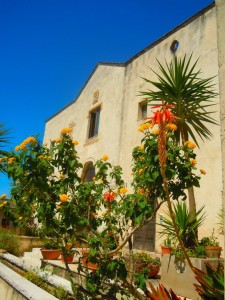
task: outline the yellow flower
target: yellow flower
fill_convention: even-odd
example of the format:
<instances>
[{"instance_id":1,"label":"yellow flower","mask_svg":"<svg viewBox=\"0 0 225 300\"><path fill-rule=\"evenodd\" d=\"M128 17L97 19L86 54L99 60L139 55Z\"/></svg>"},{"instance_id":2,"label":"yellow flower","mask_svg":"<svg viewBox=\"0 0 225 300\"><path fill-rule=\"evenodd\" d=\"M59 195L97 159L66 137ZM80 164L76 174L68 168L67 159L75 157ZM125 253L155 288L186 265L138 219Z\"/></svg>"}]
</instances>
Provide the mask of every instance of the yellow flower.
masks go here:
<instances>
[{"instance_id":1,"label":"yellow flower","mask_svg":"<svg viewBox=\"0 0 225 300\"><path fill-rule=\"evenodd\" d=\"M60 197L60 201L62 202L66 202L68 198L69 197L65 194L61 194Z\"/></svg>"},{"instance_id":2,"label":"yellow flower","mask_svg":"<svg viewBox=\"0 0 225 300\"><path fill-rule=\"evenodd\" d=\"M13 164L13 163L15 159L14 157L10 157L9 159L8 157L8 164Z\"/></svg>"},{"instance_id":3,"label":"yellow flower","mask_svg":"<svg viewBox=\"0 0 225 300\"><path fill-rule=\"evenodd\" d=\"M98 215L98 213L92 213L93 218L94 217L97 217Z\"/></svg>"},{"instance_id":4,"label":"yellow flower","mask_svg":"<svg viewBox=\"0 0 225 300\"><path fill-rule=\"evenodd\" d=\"M23 142L20 146L20 150L25 150L26 148L26 144L24 143Z\"/></svg>"},{"instance_id":5,"label":"yellow flower","mask_svg":"<svg viewBox=\"0 0 225 300\"><path fill-rule=\"evenodd\" d=\"M140 175L143 173L143 169L141 169L138 171L138 175L139 173Z\"/></svg>"},{"instance_id":6,"label":"yellow flower","mask_svg":"<svg viewBox=\"0 0 225 300\"><path fill-rule=\"evenodd\" d=\"M130 175L133 176L134 174L133 170Z\"/></svg>"},{"instance_id":7,"label":"yellow flower","mask_svg":"<svg viewBox=\"0 0 225 300\"><path fill-rule=\"evenodd\" d=\"M140 150L144 150L144 146L142 145L137 148Z\"/></svg>"},{"instance_id":8,"label":"yellow flower","mask_svg":"<svg viewBox=\"0 0 225 300\"><path fill-rule=\"evenodd\" d=\"M64 135L68 133L72 132L72 128L64 128L61 130L61 134Z\"/></svg>"},{"instance_id":9,"label":"yellow flower","mask_svg":"<svg viewBox=\"0 0 225 300\"><path fill-rule=\"evenodd\" d=\"M42 159L43 157L43 155L38 156L39 159Z\"/></svg>"},{"instance_id":10,"label":"yellow flower","mask_svg":"<svg viewBox=\"0 0 225 300\"><path fill-rule=\"evenodd\" d=\"M4 160L4 158L0 158L0 162L3 162Z\"/></svg>"},{"instance_id":11,"label":"yellow flower","mask_svg":"<svg viewBox=\"0 0 225 300\"><path fill-rule=\"evenodd\" d=\"M26 197L22 197L22 200L25 201L26 201L27 198Z\"/></svg>"},{"instance_id":12,"label":"yellow flower","mask_svg":"<svg viewBox=\"0 0 225 300\"><path fill-rule=\"evenodd\" d=\"M172 130L173 131L177 130L177 126L175 124L169 123L166 125L166 129L168 130Z\"/></svg>"},{"instance_id":13,"label":"yellow flower","mask_svg":"<svg viewBox=\"0 0 225 300\"><path fill-rule=\"evenodd\" d=\"M61 138L56 138L55 141L56 143L60 143L61 142Z\"/></svg>"},{"instance_id":14,"label":"yellow flower","mask_svg":"<svg viewBox=\"0 0 225 300\"><path fill-rule=\"evenodd\" d=\"M141 124L138 128L138 131L142 132L146 130L147 130L152 127L152 124L149 122Z\"/></svg>"},{"instance_id":15,"label":"yellow flower","mask_svg":"<svg viewBox=\"0 0 225 300\"><path fill-rule=\"evenodd\" d=\"M77 140L73 140L73 144L76 145L80 144L79 143Z\"/></svg>"},{"instance_id":16,"label":"yellow flower","mask_svg":"<svg viewBox=\"0 0 225 300\"><path fill-rule=\"evenodd\" d=\"M103 155L101 159L104 161L106 161L110 158L106 155Z\"/></svg>"},{"instance_id":17,"label":"yellow flower","mask_svg":"<svg viewBox=\"0 0 225 300\"><path fill-rule=\"evenodd\" d=\"M73 244L69 242L69 244L68 242L65 246L66 248L70 248L74 245Z\"/></svg>"},{"instance_id":18,"label":"yellow flower","mask_svg":"<svg viewBox=\"0 0 225 300\"><path fill-rule=\"evenodd\" d=\"M7 205L8 201L5 201L1 204L6 205Z\"/></svg>"},{"instance_id":19,"label":"yellow flower","mask_svg":"<svg viewBox=\"0 0 225 300\"><path fill-rule=\"evenodd\" d=\"M20 221L24 218L21 216L18 218L19 220Z\"/></svg>"},{"instance_id":20,"label":"yellow flower","mask_svg":"<svg viewBox=\"0 0 225 300\"><path fill-rule=\"evenodd\" d=\"M2 200L6 199L7 195L6 194L2 194L0 198Z\"/></svg>"},{"instance_id":21,"label":"yellow flower","mask_svg":"<svg viewBox=\"0 0 225 300\"><path fill-rule=\"evenodd\" d=\"M158 130L160 129L156 129L152 131L153 136L154 135L158 135L160 131Z\"/></svg>"},{"instance_id":22,"label":"yellow flower","mask_svg":"<svg viewBox=\"0 0 225 300\"><path fill-rule=\"evenodd\" d=\"M126 187L121 187L119 191L120 194L124 194L128 191Z\"/></svg>"},{"instance_id":23,"label":"yellow flower","mask_svg":"<svg viewBox=\"0 0 225 300\"><path fill-rule=\"evenodd\" d=\"M61 209L61 206L59 205L55 207L57 208L57 210Z\"/></svg>"},{"instance_id":24,"label":"yellow flower","mask_svg":"<svg viewBox=\"0 0 225 300\"><path fill-rule=\"evenodd\" d=\"M31 136L31 137L26 138L20 145L15 147L15 149L16 151L21 150L25 150L26 148L26 146L27 144L36 142L36 139L35 138Z\"/></svg>"},{"instance_id":25,"label":"yellow flower","mask_svg":"<svg viewBox=\"0 0 225 300\"><path fill-rule=\"evenodd\" d=\"M190 159L190 162L193 168L197 163L198 162L194 159Z\"/></svg>"},{"instance_id":26,"label":"yellow flower","mask_svg":"<svg viewBox=\"0 0 225 300\"><path fill-rule=\"evenodd\" d=\"M94 181L96 181L96 177L95 176L91 179Z\"/></svg>"},{"instance_id":27,"label":"yellow flower","mask_svg":"<svg viewBox=\"0 0 225 300\"><path fill-rule=\"evenodd\" d=\"M100 213L102 214L100 215L104 217L106 214L105 210L104 212Z\"/></svg>"},{"instance_id":28,"label":"yellow flower","mask_svg":"<svg viewBox=\"0 0 225 300\"><path fill-rule=\"evenodd\" d=\"M60 179L64 179L65 177L65 175L63 174L59 174L59 176L58 176Z\"/></svg>"},{"instance_id":29,"label":"yellow flower","mask_svg":"<svg viewBox=\"0 0 225 300\"><path fill-rule=\"evenodd\" d=\"M144 194L144 189L138 189L137 192L137 194L141 194L140 195Z\"/></svg>"},{"instance_id":30,"label":"yellow flower","mask_svg":"<svg viewBox=\"0 0 225 300\"><path fill-rule=\"evenodd\" d=\"M191 149L194 149L196 146L196 144L190 141L186 141L184 144L184 146L186 146Z\"/></svg>"},{"instance_id":31,"label":"yellow flower","mask_svg":"<svg viewBox=\"0 0 225 300\"><path fill-rule=\"evenodd\" d=\"M206 171L204 169L200 169L201 174L206 175Z\"/></svg>"}]
</instances>

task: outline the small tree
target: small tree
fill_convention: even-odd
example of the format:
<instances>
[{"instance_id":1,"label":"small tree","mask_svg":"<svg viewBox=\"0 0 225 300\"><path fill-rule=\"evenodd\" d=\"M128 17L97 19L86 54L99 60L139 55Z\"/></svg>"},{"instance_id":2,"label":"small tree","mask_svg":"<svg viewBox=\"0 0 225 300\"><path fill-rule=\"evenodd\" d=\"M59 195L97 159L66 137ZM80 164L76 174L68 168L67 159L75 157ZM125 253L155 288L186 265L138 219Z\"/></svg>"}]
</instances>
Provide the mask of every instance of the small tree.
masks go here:
<instances>
[{"instance_id":1,"label":"small tree","mask_svg":"<svg viewBox=\"0 0 225 300\"><path fill-rule=\"evenodd\" d=\"M134 274L129 269L121 250L137 230L152 220L160 206L167 200L167 195L162 187L163 179L160 169L160 157L158 153L158 132L151 130L152 124L148 122L138 128L144 135L141 146L135 147L133 151L133 191L127 189L122 178L122 170L120 166L113 166L108 160L107 154L95 163L96 173L92 182L83 182L80 175L82 168L76 149L77 141L73 141L69 135L71 129L65 128L61 131L62 137L52 141L50 147L43 145L34 137L29 137L12 151L8 157L1 157L1 163L6 170L8 175L13 181L13 187L11 191L11 198L14 203L14 210L6 200L0 205L5 215L17 226L23 226L32 218L36 218L39 222L42 234L48 235L49 231L61 242L63 254L69 246L84 245L89 248L89 261L98 265L98 269L93 273L87 272L86 268L79 262L78 270L82 270L87 275L86 286L73 282L69 266L65 260L66 267L69 272L74 295L78 297L82 294L89 299L100 296L106 299L116 299L116 293L131 295L136 299L146 300L146 296L138 291L137 287L144 286L142 281L147 279L141 274L135 274L137 286L133 285ZM195 173L196 168L191 162L186 160L186 155L195 160L195 155L192 148L187 145L181 146L174 143L174 130L176 126L171 124L166 129L167 133L166 140L168 160L166 173L168 180L168 188L171 199L185 199L186 196L184 190L193 185L199 186L199 175Z\"/></svg>"}]
</instances>

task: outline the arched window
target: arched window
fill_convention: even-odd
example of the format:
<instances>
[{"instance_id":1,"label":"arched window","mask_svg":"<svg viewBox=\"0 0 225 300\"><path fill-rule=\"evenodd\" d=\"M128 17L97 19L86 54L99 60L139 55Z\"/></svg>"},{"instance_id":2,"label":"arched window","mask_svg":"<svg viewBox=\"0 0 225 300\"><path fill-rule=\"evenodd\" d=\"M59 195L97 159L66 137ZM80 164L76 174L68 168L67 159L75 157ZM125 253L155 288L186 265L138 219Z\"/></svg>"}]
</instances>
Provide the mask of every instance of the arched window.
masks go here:
<instances>
[{"instance_id":1,"label":"arched window","mask_svg":"<svg viewBox=\"0 0 225 300\"><path fill-rule=\"evenodd\" d=\"M82 178L84 182L89 182L93 181L93 177L95 176L95 169L93 165L93 162L88 161L90 162L85 163L83 171Z\"/></svg>"}]
</instances>

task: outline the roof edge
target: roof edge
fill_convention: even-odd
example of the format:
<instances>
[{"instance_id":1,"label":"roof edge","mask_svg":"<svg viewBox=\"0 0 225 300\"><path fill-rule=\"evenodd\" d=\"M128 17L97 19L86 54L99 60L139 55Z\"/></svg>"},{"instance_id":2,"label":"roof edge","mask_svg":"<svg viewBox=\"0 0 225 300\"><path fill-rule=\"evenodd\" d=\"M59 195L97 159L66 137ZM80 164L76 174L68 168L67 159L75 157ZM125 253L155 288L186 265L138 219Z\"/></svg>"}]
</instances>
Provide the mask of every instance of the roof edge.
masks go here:
<instances>
[{"instance_id":1,"label":"roof edge","mask_svg":"<svg viewBox=\"0 0 225 300\"><path fill-rule=\"evenodd\" d=\"M128 65L137 58L142 55L150 49L152 48L164 40L169 36L177 31L181 28L186 26L188 24L202 15L215 6L215 1L213 1L213 2L194 15L183 22L155 41L133 56L128 60L124 63L118 63L98 62L88 78L83 86L79 92L74 99L61 109L45 121L45 124L57 115L74 103L75 103L88 83L99 66L103 65L104 66L121 67L125 67Z\"/></svg>"},{"instance_id":2,"label":"roof edge","mask_svg":"<svg viewBox=\"0 0 225 300\"><path fill-rule=\"evenodd\" d=\"M129 64L137 58L142 55L150 49L157 45L158 44L177 31L181 28L186 26L194 20L196 19L215 6L215 1L213 2L194 15L189 18L174 28L149 45L139 52L133 56L128 60L125 62L125 66L129 65Z\"/></svg>"},{"instance_id":3,"label":"roof edge","mask_svg":"<svg viewBox=\"0 0 225 300\"><path fill-rule=\"evenodd\" d=\"M59 114L64 110L77 101L77 100L81 94L96 71L98 67L102 65L103 66L120 67L125 67L125 63L115 63L99 62L95 67L82 87L79 92L73 100L71 101L65 106L50 117L45 121L45 124L53 118Z\"/></svg>"}]
</instances>

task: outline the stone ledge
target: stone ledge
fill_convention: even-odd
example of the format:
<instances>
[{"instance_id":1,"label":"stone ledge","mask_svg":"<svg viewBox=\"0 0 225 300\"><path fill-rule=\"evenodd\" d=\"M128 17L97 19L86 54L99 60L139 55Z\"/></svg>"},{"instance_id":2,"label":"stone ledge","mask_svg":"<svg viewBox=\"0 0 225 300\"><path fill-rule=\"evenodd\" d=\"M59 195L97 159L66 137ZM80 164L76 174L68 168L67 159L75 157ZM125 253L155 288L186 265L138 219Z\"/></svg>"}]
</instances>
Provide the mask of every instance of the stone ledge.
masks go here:
<instances>
[{"instance_id":1,"label":"stone ledge","mask_svg":"<svg viewBox=\"0 0 225 300\"><path fill-rule=\"evenodd\" d=\"M9 294L9 289L13 289L14 291L10 293L12 295L10 299L9 298L7 295L7 299L8 300L22 299L37 300L56 300L57 298L51 295L37 286L21 276L2 263L0 263L0 275L1 297L5 297L3 296Z\"/></svg>"}]
</instances>

